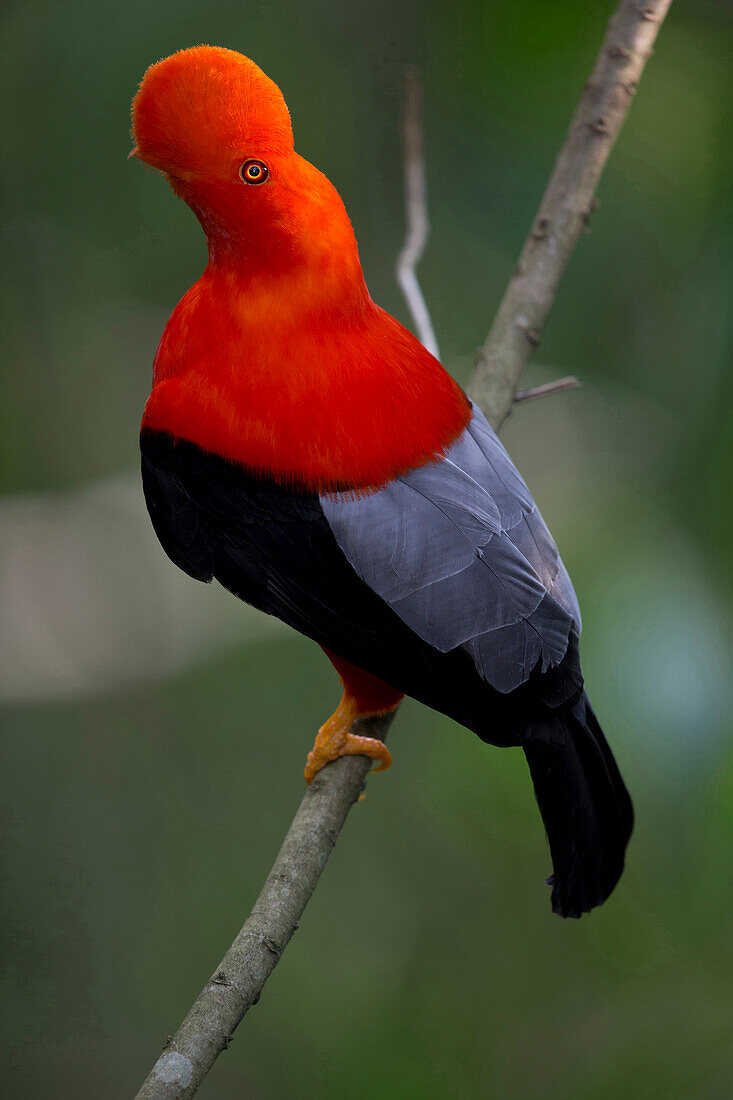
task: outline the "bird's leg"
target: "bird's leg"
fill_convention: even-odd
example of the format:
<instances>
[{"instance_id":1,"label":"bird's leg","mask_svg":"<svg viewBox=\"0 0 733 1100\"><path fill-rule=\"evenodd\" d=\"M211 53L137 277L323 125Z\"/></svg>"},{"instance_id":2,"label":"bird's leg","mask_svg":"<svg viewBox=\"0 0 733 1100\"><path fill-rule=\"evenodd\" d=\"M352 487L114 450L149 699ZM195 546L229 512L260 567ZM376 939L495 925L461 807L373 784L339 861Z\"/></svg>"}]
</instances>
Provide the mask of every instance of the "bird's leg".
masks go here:
<instances>
[{"instance_id":1,"label":"bird's leg","mask_svg":"<svg viewBox=\"0 0 733 1100\"><path fill-rule=\"evenodd\" d=\"M313 748L308 755L304 774L308 785L320 769L328 763L345 755L363 755L380 762L375 771L385 771L392 763L391 753L383 742L375 738L353 734L349 731L355 720L366 715L358 710L355 698L345 691L337 709L319 729ZM395 709L398 704L386 709Z\"/></svg>"},{"instance_id":2,"label":"bird's leg","mask_svg":"<svg viewBox=\"0 0 733 1100\"><path fill-rule=\"evenodd\" d=\"M375 771L385 771L392 763L391 753L380 739L351 733L351 727L357 719L394 711L403 697L402 693L327 650L327 654L341 676L344 688L343 696L336 710L319 730L314 745L307 759L304 775L308 784L324 765L345 755L363 755L380 762Z\"/></svg>"}]
</instances>

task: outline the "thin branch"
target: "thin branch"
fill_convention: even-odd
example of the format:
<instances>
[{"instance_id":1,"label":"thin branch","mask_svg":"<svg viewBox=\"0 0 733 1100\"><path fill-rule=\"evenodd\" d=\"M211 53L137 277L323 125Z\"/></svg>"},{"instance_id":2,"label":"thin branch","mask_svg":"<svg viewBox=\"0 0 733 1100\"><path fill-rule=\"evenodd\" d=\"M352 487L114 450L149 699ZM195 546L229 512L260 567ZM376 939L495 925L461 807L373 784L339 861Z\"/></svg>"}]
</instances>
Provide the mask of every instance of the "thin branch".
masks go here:
<instances>
[{"instance_id":1,"label":"thin branch","mask_svg":"<svg viewBox=\"0 0 733 1100\"><path fill-rule=\"evenodd\" d=\"M612 147L628 111L660 27L672 0L622 0L609 24L593 69L578 103L533 226L510 281L488 337L477 358L468 390L497 430L511 411L519 378L539 342L562 277L573 250L594 209L595 190Z\"/></svg>"},{"instance_id":2,"label":"thin branch","mask_svg":"<svg viewBox=\"0 0 733 1100\"><path fill-rule=\"evenodd\" d=\"M516 392L513 399L515 404L530 400L547 396L570 389L581 387L581 383L577 377L573 376L568 376L558 380Z\"/></svg>"},{"instance_id":3,"label":"thin branch","mask_svg":"<svg viewBox=\"0 0 733 1100\"><path fill-rule=\"evenodd\" d=\"M351 808L363 790L372 761L364 756L345 756L324 768L308 787L263 888L247 920L146 1079L134 1100L182 1100L195 1094L219 1054L226 1049L238 1024L258 1000L266 981L294 933ZM355 722L353 732L385 740L394 712L380 717Z\"/></svg>"},{"instance_id":4,"label":"thin branch","mask_svg":"<svg viewBox=\"0 0 733 1100\"><path fill-rule=\"evenodd\" d=\"M597 182L671 0L650 0L641 8L631 0L622 0L606 35L590 81L586 87L560 154L535 226L529 238L474 373L473 394L497 427L503 422L514 400L518 379L541 332L568 259L586 221ZM137 1094L136 1100L182 1100L193 1096L248 1009L256 1003L264 985L295 930L350 809L362 789L371 762L363 757L345 757L325 767L308 789L252 913ZM415 172L417 208L408 203L408 219L422 208L422 231L419 218L413 264L418 260L427 231L423 173ZM393 715L369 722L368 735L384 738ZM422 162L422 139L418 142L406 160L406 173Z\"/></svg>"},{"instance_id":5,"label":"thin branch","mask_svg":"<svg viewBox=\"0 0 733 1100\"><path fill-rule=\"evenodd\" d=\"M403 142L404 186L406 229L405 243L396 260L396 277L410 311L420 341L436 358L440 359L439 348L428 309L416 275L416 267L424 252L430 230L427 206L425 160L422 116L423 92L419 67L411 65L404 72Z\"/></svg>"}]
</instances>

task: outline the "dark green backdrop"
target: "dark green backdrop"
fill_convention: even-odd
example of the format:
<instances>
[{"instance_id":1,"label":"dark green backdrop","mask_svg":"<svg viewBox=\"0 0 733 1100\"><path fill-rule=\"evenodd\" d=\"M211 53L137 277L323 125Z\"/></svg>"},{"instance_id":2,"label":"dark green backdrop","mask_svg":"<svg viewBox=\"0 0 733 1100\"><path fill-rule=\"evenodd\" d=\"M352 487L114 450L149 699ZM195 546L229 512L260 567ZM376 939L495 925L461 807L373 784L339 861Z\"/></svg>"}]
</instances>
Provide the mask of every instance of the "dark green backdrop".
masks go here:
<instances>
[{"instance_id":1,"label":"dark green backdrop","mask_svg":"<svg viewBox=\"0 0 733 1100\"><path fill-rule=\"evenodd\" d=\"M338 186L352 215L372 296L406 321L392 269L403 231L399 134L401 65L414 60L424 68L432 237L420 274L448 367L465 381L527 230L613 3L564 0L313 2L8 2L2 16L4 394L0 410L2 609L4 867L2 996L5 1096L129 1098L247 913L302 793L301 765L315 730L338 698L335 677L317 648L173 573L148 530L136 481L137 429L157 339L173 305L202 268L206 252L196 221L155 173L129 162L128 103L147 64L177 48L205 41L245 51L283 86L299 146ZM445 719L408 702L393 732L394 769L370 780L283 963L200 1095L213 1098L506 1098L556 1100L729 1096L733 1058L733 750L731 746L731 299L731 6L721 0L674 4L601 187L601 207L575 255L529 378L578 373L585 388L516 411L504 436L550 523L574 577L586 618L583 654L589 688L635 797L638 823L624 880L607 907L578 923L553 918L543 881L550 865L525 766L517 752L491 750Z\"/></svg>"}]
</instances>

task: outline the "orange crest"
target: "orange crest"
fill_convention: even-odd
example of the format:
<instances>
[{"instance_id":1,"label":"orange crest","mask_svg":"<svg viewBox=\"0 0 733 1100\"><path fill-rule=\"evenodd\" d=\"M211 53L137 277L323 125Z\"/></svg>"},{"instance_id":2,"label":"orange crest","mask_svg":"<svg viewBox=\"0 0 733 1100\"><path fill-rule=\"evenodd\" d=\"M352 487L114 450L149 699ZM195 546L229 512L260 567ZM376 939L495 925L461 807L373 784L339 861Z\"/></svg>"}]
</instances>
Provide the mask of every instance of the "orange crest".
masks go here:
<instances>
[{"instance_id":1,"label":"orange crest","mask_svg":"<svg viewBox=\"0 0 733 1100\"><path fill-rule=\"evenodd\" d=\"M217 178L229 172L232 163L265 153L286 153L293 149L293 136L289 112L279 87L252 61L238 52L219 47L200 46L180 51L154 64L147 70L132 104L132 125L137 157L179 178Z\"/></svg>"}]
</instances>

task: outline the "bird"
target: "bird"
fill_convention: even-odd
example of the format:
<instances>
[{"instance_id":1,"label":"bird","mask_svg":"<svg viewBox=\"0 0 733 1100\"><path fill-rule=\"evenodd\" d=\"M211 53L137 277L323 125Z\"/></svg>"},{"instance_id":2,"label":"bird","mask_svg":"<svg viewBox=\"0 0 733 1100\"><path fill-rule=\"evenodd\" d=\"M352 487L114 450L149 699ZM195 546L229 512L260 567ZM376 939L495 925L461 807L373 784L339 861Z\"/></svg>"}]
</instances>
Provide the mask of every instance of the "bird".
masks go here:
<instances>
[{"instance_id":1,"label":"bird","mask_svg":"<svg viewBox=\"0 0 733 1100\"><path fill-rule=\"evenodd\" d=\"M355 719L393 712L406 695L448 716L494 746L519 746L524 751L551 851L551 909L562 917L577 917L606 901L622 872L633 821L632 802L584 688L579 658L580 608L568 574L531 494L482 411L416 337L373 301L366 286L353 229L342 199L327 177L295 151L290 114L281 90L252 60L235 50L203 45L178 51L148 67L132 102L132 156L160 171L199 220L208 242L208 264L174 309L160 339L140 432L143 492L155 532L170 560L196 581L217 581L240 599L282 620L320 645L341 679L344 693L336 710L319 730L304 769L308 784L329 761L351 754L366 755L383 771L392 758L383 740L351 732Z\"/></svg>"}]
</instances>

